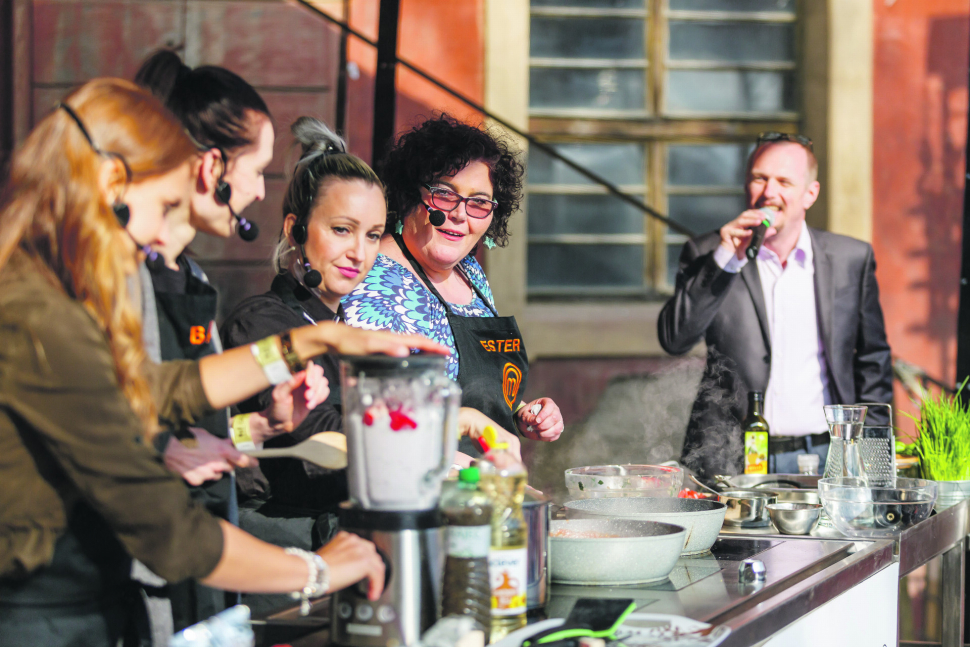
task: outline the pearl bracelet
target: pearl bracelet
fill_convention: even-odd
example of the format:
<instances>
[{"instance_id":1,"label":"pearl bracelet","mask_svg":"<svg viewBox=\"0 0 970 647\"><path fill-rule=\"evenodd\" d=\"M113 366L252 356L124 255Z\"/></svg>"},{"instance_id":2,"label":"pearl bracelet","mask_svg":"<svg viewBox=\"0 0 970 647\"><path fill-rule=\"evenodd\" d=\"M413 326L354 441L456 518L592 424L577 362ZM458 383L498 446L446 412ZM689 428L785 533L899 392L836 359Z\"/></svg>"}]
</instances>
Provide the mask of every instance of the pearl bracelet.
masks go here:
<instances>
[{"instance_id":1,"label":"pearl bracelet","mask_svg":"<svg viewBox=\"0 0 970 647\"><path fill-rule=\"evenodd\" d=\"M300 615L305 616L309 614L310 608L309 599L324 595L329 588L330 580L330 573L328 564L318 554L295 547L290 547L283 550L287 554L299 557L306 562L308 569L308 576L307 581L303 588L290 594L293 599L299 599L301 602Z\"/></svg>"}]
</instances>

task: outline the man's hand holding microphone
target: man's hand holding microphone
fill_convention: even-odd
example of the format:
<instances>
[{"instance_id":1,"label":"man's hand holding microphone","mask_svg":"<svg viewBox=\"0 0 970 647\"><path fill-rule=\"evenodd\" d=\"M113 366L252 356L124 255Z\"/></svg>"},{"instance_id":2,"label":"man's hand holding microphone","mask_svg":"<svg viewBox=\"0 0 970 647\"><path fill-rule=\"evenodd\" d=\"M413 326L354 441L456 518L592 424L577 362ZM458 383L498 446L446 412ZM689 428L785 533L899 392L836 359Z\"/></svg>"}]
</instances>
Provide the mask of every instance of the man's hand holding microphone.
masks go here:
<instances>
[{"instance_id":1,"label":"man's hand holding microphone","mask_svg":"<svg viewBox=\"0 0 970 647\"><path fill-rule=\"evenodd\" d=\"M720 228L721 246L733 253L740 261L747 257L750 261L755 259L764 240L774 235L777 231L773 225L777 211L775 207L766 206L759 208L746 210L735 219Z\"/></svg>"}]
</instances>

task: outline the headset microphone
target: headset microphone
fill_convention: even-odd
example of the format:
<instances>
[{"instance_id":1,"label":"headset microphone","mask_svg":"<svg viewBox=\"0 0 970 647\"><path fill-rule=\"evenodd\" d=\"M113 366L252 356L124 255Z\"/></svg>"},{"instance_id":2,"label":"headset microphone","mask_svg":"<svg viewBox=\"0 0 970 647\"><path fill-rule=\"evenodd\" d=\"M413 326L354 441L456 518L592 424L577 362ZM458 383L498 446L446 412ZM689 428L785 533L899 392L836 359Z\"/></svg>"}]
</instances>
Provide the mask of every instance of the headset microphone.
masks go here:
<instances>
[{"instance_id":1,"label":"headset microphone","mask_svg":"<svg viewBox=\"0 0 970 647\"><path fill-rule=\"evenodd\" d=\"M259 233L258 225L236 214L230 210L233 215L238 219L238 231L240 238L247 242L252 242L258 237Z\"/></svg>"},{"instance_id":2,"label":"headset microphone","mask_svg":"<svg viewBox=\"0 0 970 647\"><path fill-rule=\"evenodd\" d=\"M439 227L445 223L446 219L446 215L442 211L435 209L431 207L427 207L429 214L429 222L435 227Z\"/></svg>"},{"instance_id":3,"label":"headset microphone","mask_svg":"<svg viewBox=\"0 0 970 647\"><path fill-rule=\"evenodd\" d=\"M304 246L308 236L306 226L300 223L293 225L290 233L293 239L297 243L301 256L303 265L305 272L302 281L307 288L316 288L322 283L322 276L319 271L312 268L306 256Z\"/></svg>"},{"instance_id":4,"label":"headset microphone","mask_svg":"<svg viewBox=\"0 0 970 647\"><path fill-rule=\"evenodd\" d=\"M215 197L227 207L232 215L238 221L238 234L244 241L249 242L255 241L259 234L258 225L235 213L230 204L232 193L231 187L221 176L215 190Z\"/></svg>"},{"instance_id":5,"label":"headset microphone","mask_svg":"<svg viewBox=\"0 0 970 647\"><path fill-rule=\"evenodd\" d=\"M145 263L149 270L156 272L160 271L166 267L165 261L161 254L155 250L149 245L139 246L146 257Z\"/></svg>"}]
</instances>

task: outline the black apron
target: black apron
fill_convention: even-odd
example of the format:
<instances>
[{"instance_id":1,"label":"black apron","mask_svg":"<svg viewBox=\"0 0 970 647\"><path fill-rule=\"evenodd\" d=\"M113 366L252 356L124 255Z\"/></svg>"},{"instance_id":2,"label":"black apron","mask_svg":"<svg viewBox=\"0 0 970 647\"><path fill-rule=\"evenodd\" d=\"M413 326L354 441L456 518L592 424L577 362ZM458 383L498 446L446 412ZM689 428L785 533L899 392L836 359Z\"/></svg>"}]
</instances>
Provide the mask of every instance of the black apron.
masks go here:
<instances>
[{"instance_id":1,"label":"black apron","mask_svg":"<svg viewBox=\"0 0 970 647\"><path fill-rule=\"evenodd\" d=\"M164 361L182 359L196 361L221 350L215 335L215 319L217 311L217 291L205 281L200 269L183 257L179 263L186 274L185 292L155 291L161 354ZM185 580L168 586L176 631L214 615L236 601L236 596L200 584L192 580ZM211 513L238 526L239 513L234 480L230 474L214 481L208 481L200 486L188 486L192 497L203 504ZM227 411L220 409L198 421L198 426L221 438L229 438Z\"/></svg>"},{"instance_id":2,"label":"black apron","mask_svg":"<svg viewBox=\"0 0 970 647\"><path fill-rule=\"evenodd\" d=\"M213 287L197 276L188 261L183 266L187 275L185 292L155 292L162 360L185 359L195 361L220 351L213 337L217 307L217 293ZM234 488L231 478L223 478L191 489L194 498L200 501L214 514L235 523ZM225 410L218 410L198 421L198 426L221 438L229 438L228 421Z\"/></svg>"},{"instance_id":3,"label":"black apron","mask_svg":"<svg viewBox=\"0 0 970 647\"><path fill-rule=\"evenodd\" d=\"M492 313L493 317L466 317L454 313L450 306L433 285L400 236L395 233L394 238L415 272L422 280L427 288L443 306L452 332L459 361L458 382L462 389L462 406L477 409L509 431L516 434L515 409L524 395L528 372L528 358L522 337L514 317L500 317L485 296L469 278L464 278ZM459 444L459 451L479 458L482 454L478 443L464 436Z\"/></svg>"}]
</instances>

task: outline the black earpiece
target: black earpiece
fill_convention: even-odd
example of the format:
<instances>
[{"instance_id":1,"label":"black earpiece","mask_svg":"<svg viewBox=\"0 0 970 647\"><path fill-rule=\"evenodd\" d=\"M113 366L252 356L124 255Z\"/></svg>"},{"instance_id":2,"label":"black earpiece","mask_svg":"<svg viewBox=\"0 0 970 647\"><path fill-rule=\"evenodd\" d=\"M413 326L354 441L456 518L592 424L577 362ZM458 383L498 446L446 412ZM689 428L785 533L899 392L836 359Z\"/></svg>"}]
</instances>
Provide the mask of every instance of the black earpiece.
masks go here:
<instances>
[{"instance_id":1,"label":"black earpiece","mask_svg":"<svg viewBox=\"0 0 970 647\"><path fill-rule=\"evenodd\" d=\"M427 206L429 214L429 222L435 227L439 227L445 223L446 219L446 215L441 211L433 208L429 206Z\"/></svg>"},{"instance_id":2,"label":"black earpiece","mask_svg":"<svg viewBox=\"0 0 970 647\"><path fill-rule=\"evenodd\" d=\"M217 200L225 205L229 210L232 216L236 218L238 223L238 231L240 238L247 242L252 242L258 237L259 233L258 225L235 213L230 204L232 193L231 185L224 180L225 168L224 164L223 172L218 181L215 191L215 196ZM218 149L224 163L226 158L220 149Z\"/></svg>"},{"instance_id":3,"label":"black earpiece","mask_svg":"<svg viewBox=\"0 0 970 647\"><path fill-rule=\"evenodd\" d=\"M122 228L126 228L127 225L130 219L130 208L126 203L118 201L111 206L114 214Z\"/></svg>"},{"instance_id":4,"label":"black earpiece","mask_svg":"<svg viewBox=\"0 0 970 647\"><path fill-rule=\"evenodd\" d=\"M308 237L308 233L305 224L293 224L290 232L293 239L297 244L302 258L305 271L302 281L307 288L316 288L322 283L322 275L316 270L312 268L306 256L304 246Z\"/></svg>"},{"instance_id":5,"label":"black earpiece","mask_svg":"<svg viewBox=\"0 0 970 647\"><path fill-rule=\"evenodd\" d=\"M215 196L219 201L228 206L231 199L232 193L231 186L220 177L215 192Z\"/></svg>"}]
</instances>

